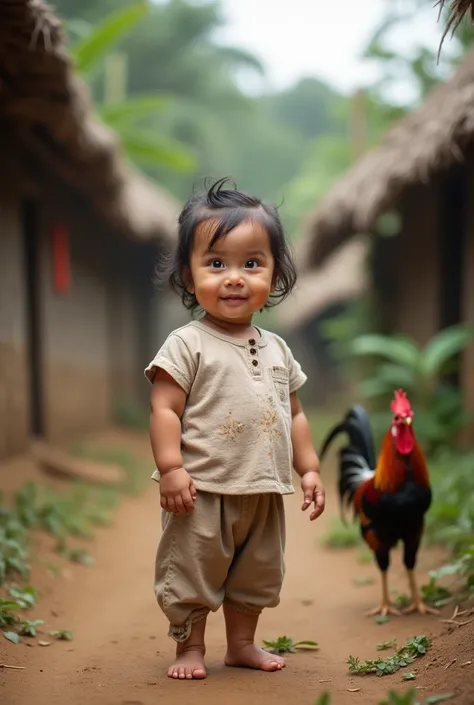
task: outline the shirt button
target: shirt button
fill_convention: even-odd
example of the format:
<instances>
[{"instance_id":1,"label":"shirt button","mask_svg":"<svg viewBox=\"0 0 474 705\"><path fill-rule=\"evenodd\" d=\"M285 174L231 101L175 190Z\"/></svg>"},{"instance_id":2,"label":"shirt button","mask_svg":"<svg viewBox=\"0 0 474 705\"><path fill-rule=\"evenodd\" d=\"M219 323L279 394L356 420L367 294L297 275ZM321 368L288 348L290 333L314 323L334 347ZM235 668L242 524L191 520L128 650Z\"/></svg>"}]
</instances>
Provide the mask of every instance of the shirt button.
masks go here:
<instances>
[{"instance_id":1,"label":"shirt button","mask_svg":"<svg viewBox=\"0 0 474 705\"><path fill-rule=\"evenodd\" d=\"M254 355L258 352L257 351L255 348L251 348L250 350L250 354L253 355Z\"/></svg>"},{"instance_id":2,"label":"shirt button","mask_svg":"<svg viewBox=\"0 0 474 705\"><path fill-rule=\"evenodd\" d=\"M254 367L258 366L258 361L256 360L252 360L252 363Z\"/></svg>"},{"instance_id":3,"label":"shirt button","mask_svg":"<svg viewBox=\"0 0 474 705\"><path fill-rule=\"evenodd\" d=\"M255 339L251 338L253 339L249 339L249 341L248 341L251 346L255 345L256 343Z\"/></svg>"}]
</instances>

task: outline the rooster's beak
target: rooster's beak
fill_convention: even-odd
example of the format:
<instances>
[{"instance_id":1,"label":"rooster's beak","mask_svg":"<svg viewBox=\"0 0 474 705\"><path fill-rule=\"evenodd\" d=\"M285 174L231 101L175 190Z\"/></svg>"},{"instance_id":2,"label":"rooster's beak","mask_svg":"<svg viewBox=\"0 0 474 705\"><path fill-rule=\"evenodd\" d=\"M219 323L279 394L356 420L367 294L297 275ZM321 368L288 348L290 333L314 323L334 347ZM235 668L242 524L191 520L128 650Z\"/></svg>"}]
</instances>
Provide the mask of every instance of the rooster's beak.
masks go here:
<instances>
[{"instance_id":1,"label":"rooster's beak","mask_svg":"<svg viewBox=\"0 0 474 705\"><path fill-rule=\"evenodd\" d=\"M408 416L408 417L405 418L405 424L409 426L412 424L412 418Z\"/></svg>"}]
</instances>

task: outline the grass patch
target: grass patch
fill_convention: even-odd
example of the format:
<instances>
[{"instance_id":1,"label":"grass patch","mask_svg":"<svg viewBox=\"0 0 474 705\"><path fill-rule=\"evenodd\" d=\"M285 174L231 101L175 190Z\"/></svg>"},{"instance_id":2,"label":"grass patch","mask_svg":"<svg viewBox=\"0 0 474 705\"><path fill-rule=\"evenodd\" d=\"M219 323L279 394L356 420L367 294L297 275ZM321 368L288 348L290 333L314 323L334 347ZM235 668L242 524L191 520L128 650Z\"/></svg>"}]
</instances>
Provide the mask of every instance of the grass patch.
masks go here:
<instances>
[{"instance_id":1,"label":"grass patch","mask_svg":"<svg viewBox=\"0 0 474 705\"><path fill-rule=\"evenodd\" d=\"M450 701L454 697L454 693L445 693L432 695L420 701L420 695L415 688L411 688L404 693L400 693L392 689L389 690L385 699L378 701L377 705L436 705L439 703ZM329 692L323 692L313 705L332 705L332 700ZM414 674L407 673L403 675L403 680L414 680ZM355 691L360 689L353 689Z\"/></svg>"},{"instance_id":2,"label":"grass patch","mask_svg":"<svg viewBox=\"0 0 474 705\"><path fill-rule=\"evenodd\" d=\"M76 442L70 446L70 450L71 454L79 458L89 459L94 461L118 465L124 469L126 476L125 482L120 486L119 491L127 494L138 495L143 491L148 481L151 474L151 463L139 460L130 452L124 448L105 448L86 442Z\"/></svg>"},{"instance_id":3,"label":"grass patch","mask_svg":"<svg viewBox=\"0 0 474 705\"><path fill-rule=\"evenodd\" d=\"M453 561L430 573L430 583L422 588L424 599L435 605L445 605L455 591L462 600L474 597L474 503L472 499L474 492L474 452L468 452L446 453L429 462L430 474L433 490L433 502L427 516L425 536L428 543L441 545L449 550ZM449 588L440 586L437 581L443 578L450 580Z\"/></svg>"},{"instance_id":4,"label":"grass patch","mask_svg":"<svg viewBox=\"0 0 474 705\"><path fill-rule=\"evenodd\" d=\"M328 548L337 549L353 547L357 546L362 543L362 538L360 534L360 528L357 522L351 522L346 525L338 518L336 517L331 519L330 527L323 537L322 541L324 546Z\"/></svg>"},{"instance_id":5,"label":"grass patch","mask_svg":"<svg viewBox=\"0 0 474 705\"><path fill-rule=\"evenodd\" d=\"M126 403L118 404L115 414L115 417L118 424L127 428L143 431L147 431L149 427L150 414L148 408L143 405Z\"/></svg>"},{"instance_id":6,"label":"grass patch","mask_svg":"<svg viewBox=\"0 0 474 705\"><path fill-rule=\"evenodd\" d=\"M142 491L150 474L150 464L138 461L127 450L121 449L106 450L85 444L76 444L73 448L74 455L104 462L112 462L123 467L126 473L126 482L119 488L94 486L79 482L71 482L66 491L59 491L31 482L27 483L13 495L9 504L0 494L0 626L4 631L4 637L13 643L19 643L23 637L35 637L41 630L43 620L29 620L24 613L36 605L37 596L35 588L26 584L30 576L30 566L33 532L40 531L54 537L56 553L72 562L89 565L94 561L86 546L71 545L71 540L91 541L97 527L110 525L113 521L113 511L125 493L137 494ZM53 639L64 640L72 638L71 632L65 629L49 633ZM50 566L53 575L59 571Z\"/></svg>"}]
</instances>

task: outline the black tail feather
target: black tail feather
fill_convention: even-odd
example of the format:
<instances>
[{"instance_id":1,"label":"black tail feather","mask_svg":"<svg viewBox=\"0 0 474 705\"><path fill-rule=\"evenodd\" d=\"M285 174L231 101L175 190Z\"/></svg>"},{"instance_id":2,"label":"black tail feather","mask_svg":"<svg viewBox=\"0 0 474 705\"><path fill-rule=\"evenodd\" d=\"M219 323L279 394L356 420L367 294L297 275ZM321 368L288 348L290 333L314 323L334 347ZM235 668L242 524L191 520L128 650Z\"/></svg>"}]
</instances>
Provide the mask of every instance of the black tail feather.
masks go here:
<instances>
[{"instance_id":1,"label":"black tail feather","mask_svg":"<svg viewBox=\"0 0 474 705\"><path fill-rule=\"evenodd\" d=\"M328 434L322 445L320 453L320 459L322 460L330 444L336 436L343 432L347 433L350 445L356 447L358 453L364 456L369 466L374 469L376 462L373 436L368 415L364 408L360 405L354 405L350 409L343 420L334 427Z\"/></svg>"},{"instance_id":2,"label":"black tail feather","mask_svg":"<svg viewBox=\"0 0 474 705\"><path fill-rule=\"evenodd\" d=\"M338 485L341 508L341 515L344 522L344 506L349 507L353 502L356 491L360 484L373 476L376 462L373 435L368 416L364 408L357 404L349 410L344 419L329 432L321 447L320 458L322 460L332 441L341 433L345 432L349 440L348 444L340 448L339 456L339 478Z\"/></svg>"}]
</instances>

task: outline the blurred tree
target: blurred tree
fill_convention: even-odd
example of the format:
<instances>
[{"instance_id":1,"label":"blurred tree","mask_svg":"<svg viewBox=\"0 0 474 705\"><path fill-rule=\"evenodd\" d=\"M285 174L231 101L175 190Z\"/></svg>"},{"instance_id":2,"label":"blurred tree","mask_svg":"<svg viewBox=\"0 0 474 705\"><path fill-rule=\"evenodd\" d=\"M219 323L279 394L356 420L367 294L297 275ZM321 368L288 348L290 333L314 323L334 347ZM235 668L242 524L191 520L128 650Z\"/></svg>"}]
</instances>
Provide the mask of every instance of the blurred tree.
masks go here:
<instances>
[{"instance_id":1,"label":"blurred tree","mask_svg":"<svg viewBox=\"0 0 474 705\"><path fill-rule=\"evenodd\" d=\"M127 96L122 62L109 62L108 66L117 70L104 73L111 85L104 97L111 97L112 101L99 101L96 110L104 122L116 132L128 157L142 166L146 165L154 168L163 166L182 172L188 171L194 167L194 156L190 150L168 136L144 130L140 125L143 120L166 109L172 100L172 96L162 93L138 94L131 98ZM90 81L98 74L104 60L115 58L109 52L144 18L150 7L147 2L140 1L128 5L122 9L113 11L95 25L83 21L77 26L78 38L70 49L77 71ZM116 59L121 55L114 55Z\"/></svg>"},{"instance_id":2,"label":"blurred tree","mask_svg":"<svg viewBox=\"0 0 474 705\"><path fill-rule=\"evenodd\" d=\"M339 94L317 78L309 77L301 80L286 90L269 96L265 99L274 117L283 124L295 130L305 139L310 140L323 133L337 131L342 133L344 125L342 120L337 120L336 107L341 105L343 100Z\"/></svg>"},{"instance_id":3,"label":"blurred tree","mask_svg":"<svg viewBox=\"0 0 474 705\"><path fill-rule=\"evenodd\" d=\"M165 184L179 197L185 198L194 184L202 177L228 174L234 177L239 185L267 198L281 199L287 182L298 173L309 140L330 130L342 129L343 119L333 117L333 104L340 100L336 92L315 79L306 79L285 91L255 98L247 95L239 88L237 77L242 68L263 73L260 63L249 53L237 48L221 46L214 39L215 32L224 22L219 2L196 4L182 0L169 0L153 6L145 21L138 24L119 44L119 48L127 57L127 82L129 98L152 92L172 93L176 98L164 109L145 120L147 131L167 135L191 147L197 156L197 167L187 174L172 173L163 167L148 167L148 172ZM81 18L77 19L78 5L72 0L55 0L59 13L69 21L70 34L74 38L82 37L88 23L95 23L111 8L125 8L128 0L99 0L96 4L85 0L80 6ZM96 100L102 101L106 90L106 77L103 71L90 76Z\"/></svg>"},{"instance_id":4,"label":"blurred tree","mask_svg":"<svg viewBox=\"0 0 474 705\"><path fill-rule=\"evenodd\" d=\"M407 25L424 13L428 21L432 21L432 6L424 0L398 0L386 2L386 12L380 24L373 33L363 53L364 57L382 67L381 79L363 91L364 98L361 119L365 124L365 149L375 146L393 123L405 115L415 104L420 102L429 90L450 75L465 53L473 45L474 29L470 23L463 23L459 26L450 46L445 46L438 64L437 47L429 48L421 44L415 46L411 53L398 54L393 45L393 31ZM351 102L336 96L332 103L338 115L338 121L333 132L314 139L298 173L285 188L286 199L285 214L287 226L293 233L297 232L302 213L315 207L334 182L349 166L354 156L351 144ZM411 102L396 101L396 85L412 86ZM445 25L443 14L440 19L440 35ZM346 129L340 132L339 125L345 125ZM332 102L327 100L326 109Z\"/></svg>"},{"instance_id":5,"label":"blurred tree","mask_svg":"<svg viewBox=\"0 0 474 705\"><path fill-rule=\"evenodd\" d=\"M474 40L474 28L468 23L460 25L455 36L439 57L437 49L428 47L420 43L410 52L399 53L393 48L392 37L393 31L409 25L415 19L426 17L426 22L432 22L432 6L424 0L397 0L399 1L387 4L385 14L380 24L375 30L366 47L363 56L383 67L382 78L371 88L375 98L389 106L400 107L393 100L394 88L395 84L411 85L413 89L413 101L404 106L407 110L415 103L419 103L430 89L450 75ZM442 33L449 10L445 9L440 18L440 34ZM386 115L390 120L390 113Z\"/></svg>"}]
</instances>

